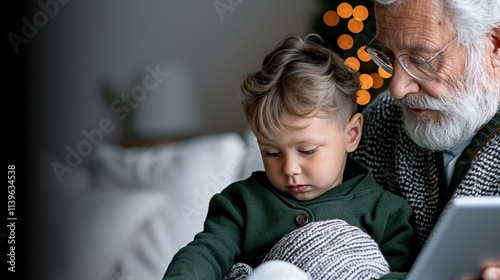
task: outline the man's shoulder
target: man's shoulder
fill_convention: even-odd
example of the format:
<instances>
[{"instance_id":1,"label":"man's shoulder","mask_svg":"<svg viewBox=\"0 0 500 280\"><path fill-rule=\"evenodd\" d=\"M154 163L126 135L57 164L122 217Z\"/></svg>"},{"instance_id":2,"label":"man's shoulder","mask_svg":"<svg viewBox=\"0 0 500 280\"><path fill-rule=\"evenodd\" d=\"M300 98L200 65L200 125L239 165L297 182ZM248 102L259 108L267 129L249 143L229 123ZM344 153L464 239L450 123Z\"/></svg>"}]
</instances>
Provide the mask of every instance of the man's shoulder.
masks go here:
<instances>
[{"instance_id":1,"label":"man's shoulder","mask_svg":"<svg viewBox=\"0 0 500 280\"><path fill-rule=\"evenodd\" d=\"M385 161L394 159L395 148L401 137L405 137L402 116L402 111L388 91L385 91L377 96L362 112L364 119L362 135L361 140L357 149L351 154L356 158L362 161L370 168L374 168L380 163L373 163L374 160L378 161L381 160Z\"/></svg>"},{"instance_id":2,"label":"man's shoulder","mask_svg":"<svg viewBox=\"0 0 500 280\"><path fill-rule=\"evenodd\" d=\"M386 90L377 95L372 102L363 109L362 113L366 121L370 122L376 120L394 120L400 121L402 116L402 111L396 103L394 97L392 97L388 90Z\"/></svg>"}]
</instances>

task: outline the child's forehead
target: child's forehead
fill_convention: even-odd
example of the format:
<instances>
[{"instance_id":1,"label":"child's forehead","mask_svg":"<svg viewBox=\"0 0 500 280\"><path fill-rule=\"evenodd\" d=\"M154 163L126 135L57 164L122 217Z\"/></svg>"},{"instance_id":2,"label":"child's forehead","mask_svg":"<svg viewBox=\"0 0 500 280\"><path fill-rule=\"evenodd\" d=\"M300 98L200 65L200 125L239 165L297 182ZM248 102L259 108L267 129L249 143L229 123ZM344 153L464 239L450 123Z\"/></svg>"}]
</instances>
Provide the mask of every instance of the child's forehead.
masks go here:
<instances>
[{"instance_id":1,"label":"child's forehead","mask_svg":"<svg viewBox=\"0 0 500 280\"><path fill-rule=\"evenodd\" d=\"M332 120L328 118L323 118L316 116L309 117L293 117L287 118L285 122L280 124L282 125L271 130L267 130L267 134L256 135L259 145L270 145L275 144L278 142L284 142L298 144L304 144L313 142L323 137L326 131L324 130L330 128L338 130L338 125Z\"/></svg>"},{"instance_id":2,"label":"child's forehead","mask_svg":"<svg viewBox=\"0 0 500 280\"><path fill-rule=\"evenodd\" d=\"M299 116L288 114L283 115L279 120L279 124L282 125L284 131L292 132L295 130L299 130L308 127L316 120L323 120L332 124L337 124L338 120L331 114L317 110L306 116Z\"/></svg>"},{"instance_id":3,"label":"child's forehead","mask_svg":"<svg viewBox=\"0 0 500 280\"><path fill-rule=\"evenodd\" d=\"M309 145L314 144L318 142L318 135L295 134L292 133L288 134L285 132L279 136L275 137L257 137L257 141L259 146L266 148L290 146L298 146Z\"/></svg>"}]
</instances>

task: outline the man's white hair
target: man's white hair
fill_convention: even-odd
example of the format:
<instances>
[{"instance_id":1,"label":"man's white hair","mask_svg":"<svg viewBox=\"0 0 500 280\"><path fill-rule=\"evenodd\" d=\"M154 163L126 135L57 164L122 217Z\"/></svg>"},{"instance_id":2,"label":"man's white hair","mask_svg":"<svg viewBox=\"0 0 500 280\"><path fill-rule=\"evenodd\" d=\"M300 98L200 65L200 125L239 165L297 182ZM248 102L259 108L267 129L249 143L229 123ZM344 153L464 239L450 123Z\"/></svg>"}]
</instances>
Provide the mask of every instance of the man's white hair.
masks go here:
<instances>
[{"instance_id":1,"label":"man's white hair","mask_svg":"<svg viewBox=\"0 0 500 280\"><path fill-rule=\"evenodd\" d=\"M494 28L500 28L500 1L496 0L434 0L442 3L445 7L447 15L451 21L446 23L450 24L450 29L457 33L459 42L468 49L473 48L482 49L484 42L477 40L488 33ZM420 1L418 0L373 0L373 1L383 5L401 4L407 1Z\"/></svg>"},{"instance_id":2,"label":"man's white hair","mask_svg":"<svg viewBox=\"0 0 500 280\"><path fill-rule=\"evenodd\" d=\"M465 70L460 81L456 81L453 91L455 92L454 99L435 101L434 106L443 105L451 106L447 110L452 115L432 125L421 123L407 114L405 121L406 127L414 141L421 146L436 150L449 149L465 138L487 122L500 110L500 80L490 75L484 71L486 63L485 43L487 42L486 35L494 28L500 28L500 0L433 0L442 3L446 9L445 16L450 19L447 23L451 31L457 34L459 43L466 49L467 58ZM419 0L373 0L381 5L398 5L410 1L421 1ZM431 102L430 98L420 102ZM398 102L411 102L407 100ZM478 38L485 38L479 41Z\"/></svg>"}]
</instances>

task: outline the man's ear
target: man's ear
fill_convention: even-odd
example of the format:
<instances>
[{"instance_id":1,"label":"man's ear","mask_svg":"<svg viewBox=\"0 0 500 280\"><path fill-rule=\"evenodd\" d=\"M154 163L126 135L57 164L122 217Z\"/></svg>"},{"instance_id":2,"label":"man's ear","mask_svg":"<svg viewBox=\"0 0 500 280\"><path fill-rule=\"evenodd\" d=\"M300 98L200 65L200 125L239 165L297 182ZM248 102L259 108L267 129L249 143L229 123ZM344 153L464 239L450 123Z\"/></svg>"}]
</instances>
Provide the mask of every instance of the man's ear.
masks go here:
<instances>
[{"instance_id":1,"label":"man's ear","mask_svg":"<svg viewBox=\"0 0 500 280\"><path fill-rule=\"evenodd\" d=\"M493 28L491 32L489 34L489 38L492 45L491 58L492 64L494 68L499 69L500 69L500 23L498 23L496 28Z\"/></svg>"},{"instance_id":2,"label":"man's ear","mask_svg":"<svg viewBox=\"0 0 500 280\"><path fill-rule=\"evenodd\" d=\"M348 123L346 127L346 133L348 141L347 144L347 152L353 152L357 148L361 138L362 132L363 120L363 116L359 113L355 113L351 118Z\"/></svg>"}]
</instances>

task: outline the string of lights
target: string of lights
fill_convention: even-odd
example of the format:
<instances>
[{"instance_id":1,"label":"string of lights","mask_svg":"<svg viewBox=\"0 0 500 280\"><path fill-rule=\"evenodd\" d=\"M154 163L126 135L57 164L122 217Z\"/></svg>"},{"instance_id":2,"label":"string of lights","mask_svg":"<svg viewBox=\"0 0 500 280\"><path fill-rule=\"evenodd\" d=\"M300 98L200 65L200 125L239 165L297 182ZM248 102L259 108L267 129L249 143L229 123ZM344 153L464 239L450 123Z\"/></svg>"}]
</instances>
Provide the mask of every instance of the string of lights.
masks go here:
<instances>
[{"instance_id":1,"label":"string of lights","mask_svg":"<svg viewBox=\"0 0 500 280\"><path fill-rule=\"evenodd\" d=\"M376 33L373 15L373 5L371 0L350 0L345 2L333 1L325 1L325 6L323 14L317 20L316 32L322 36L328 46L338 52L345 59L345 63L354 70L360 72L360 83L361 87L358 92L357 103L362 106L366 105L379 93L386 88L391 75L376 65L365 50L366 46Z\"/></svg>"}]
</instances>

